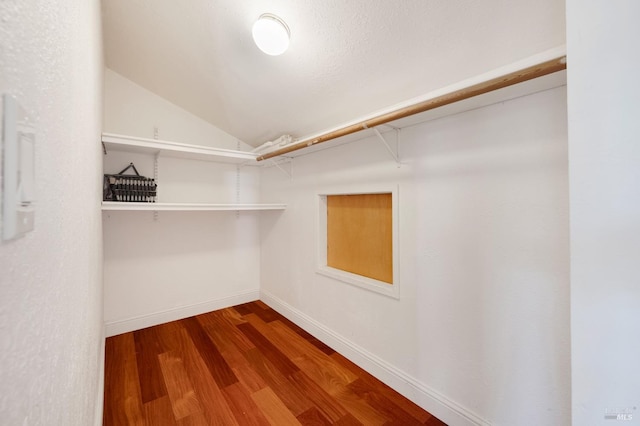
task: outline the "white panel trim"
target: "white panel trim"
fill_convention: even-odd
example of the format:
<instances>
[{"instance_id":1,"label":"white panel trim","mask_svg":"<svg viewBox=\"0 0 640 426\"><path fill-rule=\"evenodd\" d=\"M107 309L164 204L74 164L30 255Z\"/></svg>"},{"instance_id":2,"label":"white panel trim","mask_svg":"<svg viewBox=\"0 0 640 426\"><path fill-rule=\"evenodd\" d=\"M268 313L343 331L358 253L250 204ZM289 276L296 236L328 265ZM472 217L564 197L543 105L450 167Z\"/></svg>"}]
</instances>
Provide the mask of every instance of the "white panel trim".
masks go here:
<instances>
[{"instance_id":1,"label":"white panel trim","mask_svg":"<svg viewBox=\"0 0 640 426\"><path fill-rule=\"evenodd\" d=\"M399 292L399 286L397 284L391 284L356 274L334 268L324 265L318 265L315 272L318 274L367 290L385 295L394 299L400 299Z\"/></svg>"},{"instance_id":2,"label":"white panel trim","mask_svg":"<svg viewBox=\"0 0 640 426\"><path fill-rule=\"evenodd\" d=\"M491 424L474 413L431 388L417 379L404 372L320 323L267 291L260 290L260 299L284 316L383 382L398 392L451 426L490 426Z\"/></svg>"},{"instance_id":3,"label":"white panel trim","mask_svg":"<svg viewBox=\"0 0 640 426\"><path fill-rule=\"evenodd\" d=\"M400 246L399 223L399 184L356 184L349 185L347 189L343 187L337 188L325 188L317 194L318 198L316 242L318 241L316 257L317 261L316 268L316 273L329 277L363 289L381 294L396 299L400 299L400 255L399 250ZM372 194L384 194L392 193L392 252L393 284L391 284L352 273L327 266L327 207L326 196L331 195Z\"/></svg>"},{"instance_id":4,"label":"white panel trim","mask_svg":"<svg viewBox=\"0 0 640 426\"><path fill-rule=\"evenodd\" d=\"M102 426L103 422L104 404L104 395L105 373L105 355L106 357L105 348L105 328L103 324L101 328L100 341L100 349L98 361L98 388L96 394L95 403L94 408L95 406L94 426Z\"/></svg>"},{"instance_id":5,"label":"white panel trim","mask_svg":"<svg viewBox=\"0 0 640 426\"><path fill-rule=\"evenodd\" d=\"M225 308L253 301L258 300L260 294L258 290L250 290L229 296L195 304L184 306L122 320L112 321L105 323L106 336L108 337L157 325Z\"/></svg>"}]
</instances>

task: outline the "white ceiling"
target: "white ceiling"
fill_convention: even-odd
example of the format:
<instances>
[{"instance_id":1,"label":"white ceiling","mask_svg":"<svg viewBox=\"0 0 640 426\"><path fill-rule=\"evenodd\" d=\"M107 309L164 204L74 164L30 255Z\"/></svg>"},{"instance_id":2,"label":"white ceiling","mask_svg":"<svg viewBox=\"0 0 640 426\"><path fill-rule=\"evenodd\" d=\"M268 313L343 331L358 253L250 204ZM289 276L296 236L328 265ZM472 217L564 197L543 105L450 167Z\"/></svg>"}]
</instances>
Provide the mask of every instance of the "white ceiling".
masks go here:
<instances>
[{"instance_id":1,"label":"white ceiling","mask_svg":"<svg viewBox=\"0 0 640 426\"><path fill-rule=\"evenodd\" d=\"M246 142L255 146L284 134L303 137L357 118L405 100L561 45L565 42L564 0L556 0L181 0L103 0L104 41L107 67ZM291 46L285 54L275 57L265 55L252 43L251 26L258 16L264 12L274 13L286 21L291 31Z\"/></svg>"}]
</instances>

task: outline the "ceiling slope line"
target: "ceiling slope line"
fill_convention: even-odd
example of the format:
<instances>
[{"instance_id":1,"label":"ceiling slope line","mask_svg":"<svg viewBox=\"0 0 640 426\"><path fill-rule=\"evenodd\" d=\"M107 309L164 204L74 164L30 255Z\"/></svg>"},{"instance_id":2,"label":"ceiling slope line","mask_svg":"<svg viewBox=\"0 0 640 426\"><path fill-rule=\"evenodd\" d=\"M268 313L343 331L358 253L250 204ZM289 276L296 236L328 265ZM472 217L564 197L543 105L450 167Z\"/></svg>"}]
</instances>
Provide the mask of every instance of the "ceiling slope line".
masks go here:
<instances>
[{"instance_id":1,"label":"ceiling slope line","mask_svg":"<svg viewBox=\"0 0 640 426\"><path fill-rule=\"evenodd\" d=\"M313 146L361 131L444 106L494 91L567 69L566 56L564 55L549 60L475 84L429 99L425 100L351 124L323 134L309 138L259 156L256 160L261 161Z\"/></svg>"}]
</instances>

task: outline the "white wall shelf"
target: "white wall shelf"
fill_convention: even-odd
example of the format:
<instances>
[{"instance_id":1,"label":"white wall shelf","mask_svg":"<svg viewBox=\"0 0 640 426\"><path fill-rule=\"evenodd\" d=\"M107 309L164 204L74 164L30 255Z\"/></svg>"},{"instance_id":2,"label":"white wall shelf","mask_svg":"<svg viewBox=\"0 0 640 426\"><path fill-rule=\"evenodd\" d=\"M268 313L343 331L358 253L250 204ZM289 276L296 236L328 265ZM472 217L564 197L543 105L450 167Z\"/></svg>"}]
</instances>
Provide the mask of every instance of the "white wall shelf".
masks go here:
<instances>
[{"instance_id":1,"label":"white wall shelf","mask_svg":"<svg viewBox=\"0 0 640 426\"><path fill-rule=\"evenodd\" d=\"M258 154L247 152L173 142L107 133L102 133L102 140L107 151L112 150L152 154L162 156L209 161L235 164L250 165L259 165L256 161Z\"/></svg>"},{"instance_id":2,"label":"white wall shelf","mask_svg":"<svg viewBox=\"0 0 640 426\"><path fill-rule=\"evenodd\" d=\"M124 202L105 202L102 202L102 211L250 211L273 210L284 210L287 204L216 204L194 203L146 203Z\"/></svg>"},{"instance_id":3,"label":"white wall shelf","mask_svg":"<svg viewBox=\"0 0 640 426\"><path fill-rule=\"evenodd\" d=\"M155 157L155 178L158 183L158 157L169 157L193 160L201 160L220 163L233 164L238 166L249 165L259 165L256 161L257 154L241 151L194 145L108 133L102 133L102 140L108 152L110 150L128 153L141 153ZM102 211L150 211L154 212L167 211L187 212L192 211L250 211L273 210L285 210L286 204L253 203L249 204L233 203L182 203L160 202L155 203L133 202L120 202L102 201ZM163 184L159 184L160 191ZM239 187L235 189L239 193Z\"/></svg>"}]
</instances>

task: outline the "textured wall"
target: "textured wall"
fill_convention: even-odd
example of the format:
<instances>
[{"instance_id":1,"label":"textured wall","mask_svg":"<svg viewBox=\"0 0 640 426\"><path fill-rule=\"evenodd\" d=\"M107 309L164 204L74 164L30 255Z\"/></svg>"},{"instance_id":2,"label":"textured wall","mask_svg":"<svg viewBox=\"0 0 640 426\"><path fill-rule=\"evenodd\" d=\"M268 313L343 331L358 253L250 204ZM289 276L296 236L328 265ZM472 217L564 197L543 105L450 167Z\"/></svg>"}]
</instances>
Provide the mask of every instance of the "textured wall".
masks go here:
<instances>
[{"instance_id":1,"label":"textured wall","mask_svg":"<svg viewBox=\"0 0 640 426\"><path fill-rule=\"evenodd\" d=\"M634 0L607 1L603 0L571 0L567 2L568 80L568 101L571 214L572 380L573 426L615 424L640 425L640 337L640 123L638 116L640 101L640 57L638 53L640 3ZM613 416L618 422L607 419L606 415Z\"/></svg>"},{"instance_id":2,"label":"textured wall","mask_svg":"<svg viewBox=\"0 0 640 426\"><path fill-rule=\"evenodd\" d=\"M569 282L566 93L562 87L402 129L400 151L403 164L399 169L375 136L294 159L292 182L276 169L264 169L262 183L263 197L289 205L281 217L264 216L260 226L263 240L261 290L278 299L365 351L409 380L396 380L393 384L438 414L450 414L416 389L429 389L493 425L566 425L570 422ZM318 224L318 192L375 189L377 185L399 185L399 301L315 273ZM471 424L453 416L442 419L452 425ZM368 363L379 374L378 361Z\"/></svg>"},{"instance_id":3,"label":"textured wall","mask_svg":"<svg viewBox=\"0 0 640 426\"><path fill-rule=\"evenodd\" d=\"M22 239L0 244L0 422L4 425L91 425L101 423L103 345L102 292L102 246L100 200L101 151L99 141L101 125L102 55L98 1L44 0L8 0L0 2L0 91L14 95L35 121L37 128L36 163L36 184L37 196L35 230Z\"/></svg>"}]
</instances>

